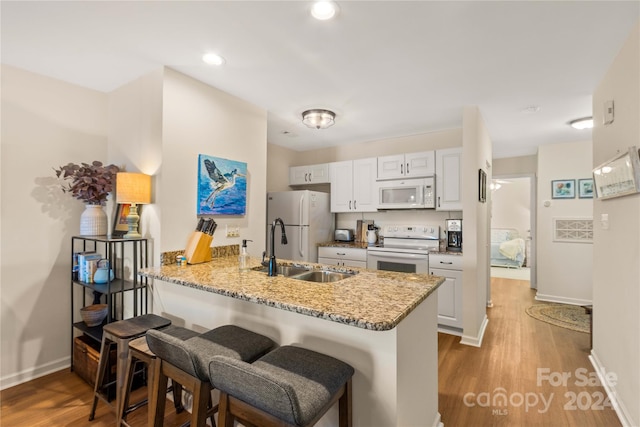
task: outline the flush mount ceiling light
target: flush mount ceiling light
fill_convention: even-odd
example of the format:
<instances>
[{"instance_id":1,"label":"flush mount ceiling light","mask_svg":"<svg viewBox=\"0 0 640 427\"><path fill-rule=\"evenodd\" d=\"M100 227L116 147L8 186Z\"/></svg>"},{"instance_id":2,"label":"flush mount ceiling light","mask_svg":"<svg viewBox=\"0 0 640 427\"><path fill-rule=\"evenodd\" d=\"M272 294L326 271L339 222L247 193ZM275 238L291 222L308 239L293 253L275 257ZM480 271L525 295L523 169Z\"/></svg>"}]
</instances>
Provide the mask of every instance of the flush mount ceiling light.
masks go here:
<instances>
[{"instance_id":1,"label":"flush mount ceiling light","mask_svg":"<svg viewBox=\"0 0 640 427\"><path fill-rule=\"evenodd\" d=\"M215 53L208 53L203 55L202 60L206 63L210 65L220 66L224 64L225 62L224 58L219 55Z\"/></svg>"},{"instance_id":2,"label":"flush mount ceiling light","mask_svg":"<svg viewBox=\"0 0 640 427\"><path fill-rule=\"evenodd\" d=\"M335 121L335 113L329 110L321 109L311 109L303 112L302 115L302 120L305 125L311 128L320 129L324 129L329 127L333 125Z\"/></svg>"},{"instance_id":3,"label":"flush mount ceiling light","mask_svg":"<svg viewBox=\"0 0 640 427\"><path fill-rule=\"evenodd\" d=\"M313 17L319 20L327 20L333 18L337 12L337 6L333 1L318 1L313 4L311 11Z\"/></svg>"},{"instance_id":4,"label":"flush mount ceiling light","mask_svg":"<svg viewBox=\"0 0 640 427\"><path fill-rule=\"evenodd\" d=\"M592 117L584 117L586 118L577 119L570 122L569 123L570 126L578 130L589 129L593 128L593 121Z\"/></svg>"}]
</instances>

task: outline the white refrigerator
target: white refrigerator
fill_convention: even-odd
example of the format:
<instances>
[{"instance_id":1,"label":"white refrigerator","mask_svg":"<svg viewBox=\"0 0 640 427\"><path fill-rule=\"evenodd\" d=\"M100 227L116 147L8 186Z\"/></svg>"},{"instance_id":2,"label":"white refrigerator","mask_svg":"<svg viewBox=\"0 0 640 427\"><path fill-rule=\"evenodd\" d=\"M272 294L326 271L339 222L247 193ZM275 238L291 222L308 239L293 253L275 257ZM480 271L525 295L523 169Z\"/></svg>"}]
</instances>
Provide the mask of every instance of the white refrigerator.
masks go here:
<instances>
[{"instance_id":1,"label":"white refrigerator","mask_svg":"<svg viewBox=\"0 0 640 427\"><path fill-rule=\"evenodd\" d=\"M330 197L327 193L305 190L297 191L272 192L267 194L267 243L266 254L270 256L270 240L272 223L277 218L281 218L285 225L285 230L288 242L286 245L281 244L281 226L277 225L275 231L275 259L312 262L317 262L318 244L333 240L334 216L330 211Z\"/></svg>"}]
</instances>

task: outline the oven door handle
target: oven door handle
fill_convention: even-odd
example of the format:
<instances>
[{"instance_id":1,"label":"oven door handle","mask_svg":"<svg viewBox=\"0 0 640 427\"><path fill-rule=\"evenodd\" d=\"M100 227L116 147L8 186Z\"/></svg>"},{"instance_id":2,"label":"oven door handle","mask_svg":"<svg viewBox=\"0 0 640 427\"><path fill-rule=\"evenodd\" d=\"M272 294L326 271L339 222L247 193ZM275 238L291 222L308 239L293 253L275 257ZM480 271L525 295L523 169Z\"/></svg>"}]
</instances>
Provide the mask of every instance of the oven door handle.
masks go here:
<instances>
[{"instance_id":1,"label":"oven door handle","mask_svg":"<svg viewBox=\"0 0 640 427\"><path fill-rule=\"evenodd\" d=\"M384 258L397 258L395 259L401 258L415 260L428 260L428 255L422 254L405 253L391 252L377 252L369 251L368 254L369 257Z\"/></svg>"}]
</instances>

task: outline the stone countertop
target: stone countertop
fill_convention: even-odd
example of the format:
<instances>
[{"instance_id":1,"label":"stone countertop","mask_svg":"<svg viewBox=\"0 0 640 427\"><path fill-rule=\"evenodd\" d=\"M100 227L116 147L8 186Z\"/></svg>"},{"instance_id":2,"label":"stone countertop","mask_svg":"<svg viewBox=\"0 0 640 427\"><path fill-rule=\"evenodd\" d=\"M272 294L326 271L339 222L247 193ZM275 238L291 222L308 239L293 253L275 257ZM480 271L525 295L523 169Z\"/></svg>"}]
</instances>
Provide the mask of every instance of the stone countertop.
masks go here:
<instances>
[{"instance_id":1,"label":"stone countertop","mask_svg":"<svg viewBox=\"0 0 640 427\"><path fill-rule=\"evenodd\" d=\"M348 248L367 249L368 246L370 246L367 242L345 241L331 241L327 242L319 243L317 247L339 247Z\"/></svg>"},{"instance_id":2,"label":"stone countertop","mask_svg":"<svg viewBox=\"0 0 640 427\"><path fill-rule=\"evenodd\" d=\"M322 264L293 262L279 259L278 264L304 266L311 269L353 272L358 272L353 276L336 282L316 283L281 276L269 277L264 272L252 271L239 273L237 256L215 258L210 262L182 267L175 264L141 269L140 275L264 305L370 330L383 331L393 329L415 308L444 282L445 278L426 274L399 273L346 267L327 266ZM250 265L254 268L261 267L259 259L251 257Z\"/></svg>"}]
</instances>

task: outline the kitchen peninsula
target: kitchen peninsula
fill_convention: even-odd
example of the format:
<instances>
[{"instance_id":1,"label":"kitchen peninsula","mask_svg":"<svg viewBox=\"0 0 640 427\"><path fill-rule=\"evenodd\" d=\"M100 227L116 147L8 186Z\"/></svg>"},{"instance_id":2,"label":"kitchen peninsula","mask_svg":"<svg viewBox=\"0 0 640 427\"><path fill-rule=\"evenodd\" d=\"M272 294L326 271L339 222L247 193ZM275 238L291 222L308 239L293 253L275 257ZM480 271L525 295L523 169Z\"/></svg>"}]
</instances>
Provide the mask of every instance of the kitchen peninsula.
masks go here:
<instances>
[{"instance_id":1,"label":"kitchen peninsula","mask_svg":"<svg viewBox=\"0 0 640 427\"><path fill-rule=\"evenodd\" d=\"M251 258L252 271L239 273L237 256L225 256L202 264L183 266L172 264L141 270L139 274L154 279L154 312L167 316L194 329L210 329L225 323L232 323L266 335L282 345L294 344L334 356L350 364L355 368L353 400L354 426L370 427L407 426L433 426L439 425L437 365L437 298L434 292L445 279L425 274L398 273L307 263L295 263L308 269L358 273L340 281L324 283L310 282L283 276L268 277L266 273L257 271L261 266L258 259ZM337 426L337 408L332 408L317 426ZM280 264L294 264L281 259Z\"/></svg>"}]
</instances>

